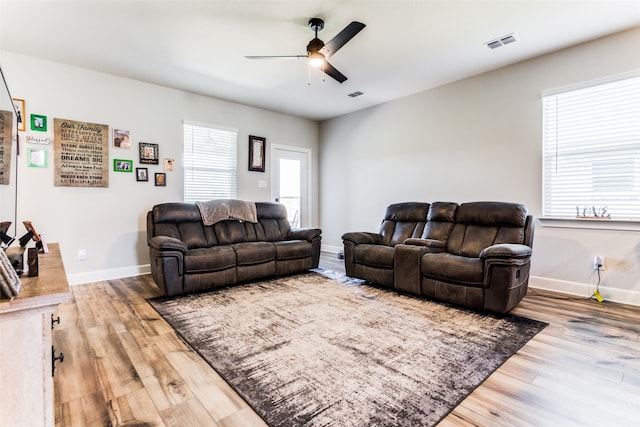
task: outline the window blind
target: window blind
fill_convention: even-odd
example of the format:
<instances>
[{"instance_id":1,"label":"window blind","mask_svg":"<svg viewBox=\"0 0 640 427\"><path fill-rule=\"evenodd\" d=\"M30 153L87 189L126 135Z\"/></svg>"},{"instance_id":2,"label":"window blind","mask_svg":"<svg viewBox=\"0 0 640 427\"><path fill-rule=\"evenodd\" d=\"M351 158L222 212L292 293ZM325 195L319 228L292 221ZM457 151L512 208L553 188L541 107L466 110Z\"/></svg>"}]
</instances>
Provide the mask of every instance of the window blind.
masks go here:
<instances>
[{"instance_id":1,"label":"window blind","mask_svg":"<svg viewBox=\"0 0 640 427\"><path fill-rule=\"evenodd\" d=\"M184 123L184 201L191 202L218 199L236 198L237 188L237 131L192 124Z\"/></svg>"},{"instance_id":2,"label":"window blind","mask_svg":"<svg viewBox=\"0 0 640 427\"><path fill-rule=\"evenodd\" d=\"M607 217L618 220L640 221L640 75L604 83L543 96L543 216L552 218Z\"/></svg>"}]
</instances>

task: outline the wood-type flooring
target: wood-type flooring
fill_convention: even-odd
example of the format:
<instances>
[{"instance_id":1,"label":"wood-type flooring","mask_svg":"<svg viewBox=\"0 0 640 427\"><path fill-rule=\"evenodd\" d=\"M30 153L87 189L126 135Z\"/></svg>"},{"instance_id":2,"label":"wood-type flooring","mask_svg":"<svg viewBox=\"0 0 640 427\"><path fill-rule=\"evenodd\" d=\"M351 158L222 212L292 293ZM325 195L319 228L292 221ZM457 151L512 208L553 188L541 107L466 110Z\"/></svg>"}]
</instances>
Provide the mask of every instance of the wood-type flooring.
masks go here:
<instances>
[{"instance_id":1,"label":"wood-type flooring","mask_svg":"<svg viewBox=\"0 0 640 427\"><path fill-rule=\"evenodd\" d=\"M61 305L58 311L61 320L54 330L55 347L64 353L64 362L57 365L54 383L56 426L244 426L265 426L264 422L216 373L213 369L185 344L145 300L159 293L150 275L73 286L73 301ZM448 415L438 426L640 426L640 307L584 299L530 289L529 294L511 313L547 322L549 326L523 347ZM323 254L320 267L344 272L343 264L332 255Z\"/></svg>"}]
</instances>

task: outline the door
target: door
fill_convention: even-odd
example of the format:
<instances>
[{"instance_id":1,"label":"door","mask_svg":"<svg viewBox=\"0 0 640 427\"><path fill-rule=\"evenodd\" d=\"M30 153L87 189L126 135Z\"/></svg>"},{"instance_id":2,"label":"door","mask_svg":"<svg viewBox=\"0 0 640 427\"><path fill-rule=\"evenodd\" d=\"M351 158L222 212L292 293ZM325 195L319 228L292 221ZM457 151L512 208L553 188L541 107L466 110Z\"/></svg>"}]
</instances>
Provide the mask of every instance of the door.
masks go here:
<instances>
[{"instance_id":1,"label":"door","mask_svg":"<svg viewBox=\"0 0 640 427\"><path fill-rule=\"evenodd\" d=\"M309 176L310 150L302 148L272 145L271 162L272 197L274 201L281 203L286 207L288 218L293 228L301 228L310 226L309 187L310 180Z\"/></svg>"}]
</instances>

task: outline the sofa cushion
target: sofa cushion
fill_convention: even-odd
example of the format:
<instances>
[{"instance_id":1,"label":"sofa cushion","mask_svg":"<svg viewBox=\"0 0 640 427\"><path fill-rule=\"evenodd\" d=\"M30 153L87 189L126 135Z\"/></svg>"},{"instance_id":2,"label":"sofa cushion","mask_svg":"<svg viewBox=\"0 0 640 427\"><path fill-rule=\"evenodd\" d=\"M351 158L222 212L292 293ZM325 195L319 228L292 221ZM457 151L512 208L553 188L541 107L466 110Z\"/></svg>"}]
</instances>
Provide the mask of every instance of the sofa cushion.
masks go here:
<instances>
[{"instance_id":1,"label":"sofa cushion","mask_svg":"<svg viewBox=\"0 0 640 427\"><path fill-rule=\"evenodd\" d=\"M275 260L275 246L269 242L247 242L245 243L238 243L231 246L235 252L238 266L259 264Z\"/></svg>"},{"instance_id":2,"label":"sofa cushion","mask_svg":"<svg viewBox=\"0 0 640 427\"><path fill-rule=\"evenodd\" d=\"M356 246L354 249L354 259L355 263L378 268L392 269L394 266L394 247L381 245L362 244Z\"/></svg>"},{"instance_id":3,"label":"sofa cushion","mask_svg":"<svg viewBox=\"0 0 640 427\"><path fill-rule=\"evenodd\" d=\"M184 257L184 267L186 273L197 273L202 272L217 271L235 267L236 263L236 252L229 246L216 246L216 247L194 249L188 250Z\"/></svg>"},{"instance_id":4,"label":"sofa cushion","mask_svg":"<svg viewBox=\"0 0 640 427\"><path fill-rule=\"evenodd\" d=\"M482 286L483 280L483 261L479 258L460 256L448 253L425 253L421 260L421 267L422 275L444 281L471 286Z\"/></svg>"},{"instance_id":5,"label":"sofa cushion","mask_svg":"<svg viewBox=\"0 0 640 427\"><path fill-rule=\"evenodd\" d=\"M312 245L310 242L303 240L293 240L289 241L274 242L276 253L276 260L288 260L311 257L312 253Z\"/></svg>"},{"instance_id":6,"label":"sofa cushion","mask_svg":"<svg viewBox=\"0 0 640 427\"><path fill-rule=\"evenodd\" d=\"M385 245L392 246L403 242L409 238L416 238L421 236L423 232L429 208L429 203L413 202L391 204L385 212L385 216L380 228L380 234Z\"/></svg>"},{"instance_id":7,"label":"sofa cushion","mask_svg":"<svg viewBox=\"0 0 640 427\"><path fill-rule=\"evenodd\" d=\"M456 211L456 221L447 243L447 251L453 254L477 258L483 249L494 244L508 243L513 244L522 244L524 240L524 235L527 212L525 206L515 203L493 202L474 202L461 204Z\"/></svg>"}]
</instances>

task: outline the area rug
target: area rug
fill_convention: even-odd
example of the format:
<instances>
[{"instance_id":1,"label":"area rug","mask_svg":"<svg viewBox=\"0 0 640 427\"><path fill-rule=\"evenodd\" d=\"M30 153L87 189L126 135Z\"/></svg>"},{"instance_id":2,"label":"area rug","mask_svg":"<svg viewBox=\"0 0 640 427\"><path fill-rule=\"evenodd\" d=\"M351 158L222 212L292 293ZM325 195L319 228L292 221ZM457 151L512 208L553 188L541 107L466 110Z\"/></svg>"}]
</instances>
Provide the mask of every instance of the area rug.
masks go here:
<instances>
[{"instance_id":1,"label":"area rug","mask_svg":"<svg viewBox=\"0 0 640 427\"><path fill-rule=\"evenodd\" d=\"M270 426L431 426L437 423L523 345L545 327L545 323L510 315L498 316L465 310L445 304L381 289L330 271L317 270L309 273L174 298L158 298L150 300L151 304L175 329L247 402Z\"/></svg>"}]
</instances>

